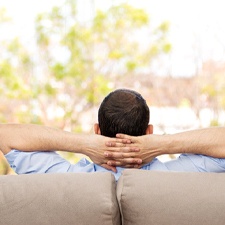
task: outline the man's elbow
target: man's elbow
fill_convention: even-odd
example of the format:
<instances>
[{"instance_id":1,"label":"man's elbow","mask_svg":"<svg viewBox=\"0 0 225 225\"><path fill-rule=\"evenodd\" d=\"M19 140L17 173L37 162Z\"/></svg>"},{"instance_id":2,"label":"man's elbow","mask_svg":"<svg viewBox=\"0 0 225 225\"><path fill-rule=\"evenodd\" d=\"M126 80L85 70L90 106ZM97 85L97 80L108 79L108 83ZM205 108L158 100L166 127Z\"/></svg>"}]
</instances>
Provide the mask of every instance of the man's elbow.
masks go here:
<instances>
[{"instance_id":1,"label":"man's elbow","mask_svg":"<svg viewBox=\"0 0 225 225\"><path fill-rule=\"evenodd\" d=\"M0 151L5 155L11 151L11 148L8 146L0 146Z\"/></svg>"}]
</instances>

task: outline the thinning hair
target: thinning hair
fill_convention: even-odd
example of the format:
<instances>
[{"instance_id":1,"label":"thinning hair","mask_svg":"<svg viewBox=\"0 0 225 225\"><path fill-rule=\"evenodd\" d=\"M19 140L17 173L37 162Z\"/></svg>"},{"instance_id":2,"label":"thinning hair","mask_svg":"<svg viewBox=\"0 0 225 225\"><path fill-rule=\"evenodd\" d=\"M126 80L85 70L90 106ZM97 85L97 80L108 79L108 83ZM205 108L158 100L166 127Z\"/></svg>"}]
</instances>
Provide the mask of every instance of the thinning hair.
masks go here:
<instances>
[{"instance_id":1,"label":"thinning hair","mask_svg":"<svg viewBox=\"0 0 225 225\"><path fill-rule=\"evenodd\" d=\"M98 120L100 129L102 135L110 137L115 137L117 133L122 133L135 136L138 136L146 134L146 130L148 126L149 122L150 113L149 112L149 108L146 103L145 99L138 93L132 90L126 89L117 89L107 95L101 104L98 113Z\"/></svg>"}]
</instances>

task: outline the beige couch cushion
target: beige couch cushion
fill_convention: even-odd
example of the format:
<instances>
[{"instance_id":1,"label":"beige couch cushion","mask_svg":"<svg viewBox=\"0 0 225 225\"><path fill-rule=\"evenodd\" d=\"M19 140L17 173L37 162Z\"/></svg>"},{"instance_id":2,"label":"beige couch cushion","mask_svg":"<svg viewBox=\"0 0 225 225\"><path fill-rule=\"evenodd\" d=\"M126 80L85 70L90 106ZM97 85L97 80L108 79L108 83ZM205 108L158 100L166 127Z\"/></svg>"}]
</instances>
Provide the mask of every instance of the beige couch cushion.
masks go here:
<instances>
[{"instance_id":1,"label":"beige couch cushion","mask_svg":"<svg viewBox=\"0 0 225 225\"><path fill-rule=\"evenodd\" d=\"M6 176L0 176L0 225L23 225L27 224L32 225L85 225L89 224L94 225L116 225L120 224L120 216L119 209L116 198L116 185L115 180L111 173L77 173L55 174L12 175Z\"/></svg>"},{"instance_id":2,"label":"beige couch cushion","mask_svg":"<svg viewBox=\"0 0 225 225\"><path fill-rule=\"evenodd\" d=\"M224 211L225 207L225 174L205 173L190 173L168 172L156 172L130 169L124 171L118 182L117 191L117 196L121 209L123 224L128 225L189 225L225 225L225 215Z\"/></svg>"}]
</instances>

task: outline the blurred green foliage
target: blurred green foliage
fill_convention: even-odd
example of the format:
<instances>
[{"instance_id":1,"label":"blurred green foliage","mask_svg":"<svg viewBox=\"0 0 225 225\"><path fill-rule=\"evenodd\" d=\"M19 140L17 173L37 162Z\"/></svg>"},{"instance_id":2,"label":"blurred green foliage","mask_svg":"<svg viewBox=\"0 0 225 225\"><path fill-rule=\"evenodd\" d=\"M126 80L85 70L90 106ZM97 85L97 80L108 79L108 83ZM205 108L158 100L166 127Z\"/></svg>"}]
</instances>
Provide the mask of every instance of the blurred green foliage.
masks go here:
<instances>
[{"instance_id":1,"label":"blurred green foliage","mask_svg":"<svg viewBox=\"0 0 225 225\"><path fill-rule=\"evenodd\" d=\"M142 9L135 8L126 3L110 7L107 11L97 11L91 21L86 22L79 19L75 0L68 0L61 6L52 8L50 12L39 14L36 18L34 26L36 31L35 37L36 39L36 50L34 53L17 37L1 41L2 54L0 54L0 90L2 102L0 113L0 118L1 122L32 122L55 126L62 128L66 127L72 131L82 124L79 118L80 112L89 110L98 105L102 99L116 84L122 77L134 74L139 68L148 67L151 63L152 59L161 54L168 53L171 48L170 44L166 41L166 36L169 29L169 24L165 22L153 29L150 25L150 16ZM0 26L9 22L6 11L1 9L0 14ZM148 36L143 46L138 34L144 30L147 30Z\"/></svg>"}]
</instances>

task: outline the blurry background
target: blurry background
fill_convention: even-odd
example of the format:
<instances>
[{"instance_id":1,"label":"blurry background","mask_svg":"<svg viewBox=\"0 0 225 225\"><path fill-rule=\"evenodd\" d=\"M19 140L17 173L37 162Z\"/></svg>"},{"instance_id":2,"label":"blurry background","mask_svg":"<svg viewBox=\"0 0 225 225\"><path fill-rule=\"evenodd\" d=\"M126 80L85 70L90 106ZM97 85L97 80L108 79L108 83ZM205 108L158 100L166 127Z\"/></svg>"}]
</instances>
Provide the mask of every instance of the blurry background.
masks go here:
<instances>
[{"instance_id":1,"label":"blurry background","mask_svg":"<svg viewBox=\"0 0 225 225\"><path fill-rule=\"evenodd\" d=\"M222 0L188 1L170 0L132 0L128 1L116 0L32 0L0 0L0 123L31 123L42 124L74 132L92 133L92 126L97 120L97 111L100 103L106 94L117 88L130 88L140 92L147 101L151 111L151 122L154 126L154 132L160 134L177 132L192 129L211 126L225 126L225 28L224 24L225 18ZM6 174L11 172L4 157L0 154L0 174ZM72 162L78 161L79 156L70 153L63 155Z\"/></svg>"}]
</instances>

